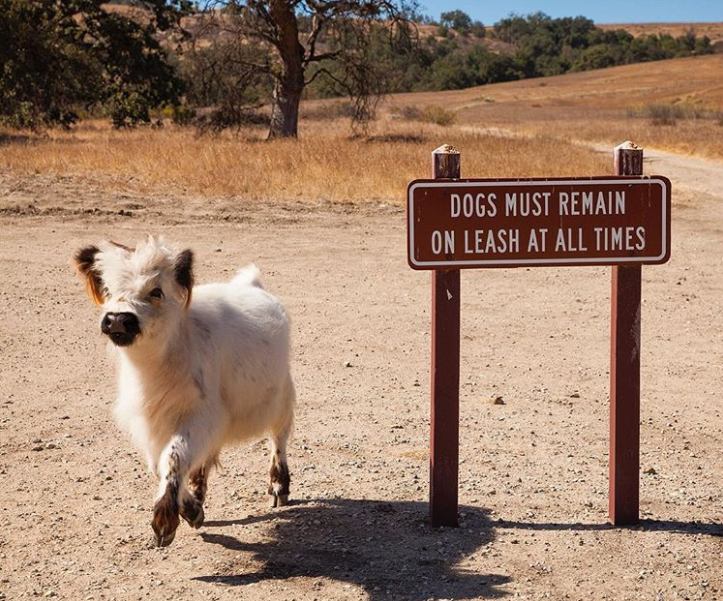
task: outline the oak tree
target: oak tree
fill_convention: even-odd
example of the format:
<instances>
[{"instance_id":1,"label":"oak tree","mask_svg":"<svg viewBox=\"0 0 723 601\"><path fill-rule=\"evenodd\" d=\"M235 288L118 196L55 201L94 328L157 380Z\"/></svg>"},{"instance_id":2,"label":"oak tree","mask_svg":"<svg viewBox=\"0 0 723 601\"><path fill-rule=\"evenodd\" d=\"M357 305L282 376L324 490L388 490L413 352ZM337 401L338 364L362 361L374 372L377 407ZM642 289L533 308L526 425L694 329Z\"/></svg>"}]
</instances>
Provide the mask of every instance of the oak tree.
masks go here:
<instances>
[{"instance_id":1,"label":"oak tree","mask_svg":"<svg viewBox=\"0 0 723 601\"><path fill-rule=\"evenodd\" d=\"M109 114L117 126L148 120L151 107L178 100L181 84L156 36L157 32L170 28L191 5L187 0L145 0L136 3L139 12L111 6L100 0L0 0L0 120L13 126L34 128L58 124L66 126L77 120L79 111L101 106Z\"/></svg>"},{"instance_id":2,"label":"oak tree","mask_svg":"<svg viewBox=\"0 0 723 601\"><path fill-rule=\"evenodd\" d=\"M226 39L226 43L252 47L253 51L244 53L255 57L237 60L237 68L271 78L272 83L271 112L269 138L297 136L300 104L305 88L317 78L327 78L338 91L349 96L353 101L355 120L364 121L373 111L375 100L385 91L383 67L374 61L373 42L382 31L393 45L410 46L414 37L412 24L406 17L412 5L404 0L208 0L204 5L208 27L202 28L205 36L210 32L215 41Z\"/></svg>"}]
</instances>

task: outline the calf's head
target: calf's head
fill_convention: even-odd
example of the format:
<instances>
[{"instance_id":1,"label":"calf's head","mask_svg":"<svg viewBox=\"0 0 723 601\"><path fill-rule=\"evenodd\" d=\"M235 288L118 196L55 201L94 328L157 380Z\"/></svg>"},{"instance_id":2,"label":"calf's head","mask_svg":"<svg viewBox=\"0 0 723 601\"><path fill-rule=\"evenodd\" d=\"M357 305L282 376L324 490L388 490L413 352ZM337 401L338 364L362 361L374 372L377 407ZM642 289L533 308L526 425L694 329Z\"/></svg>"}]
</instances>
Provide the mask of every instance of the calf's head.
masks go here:
<instances>
[{"instance_id":1,"label":"calf's head","mask_svg":"<svg viewBox=\"0 0 723 601\"><path fill-rule=\"evenodd\" d=\"M133 345L161 344L173 335L190 301L193 284L192 262L194 257L190 250L177 252L166 246L163 240L150 236L133 249L113 242L103 242L97 246L88 246L76 251L74 261L79 273L85 278L87 290L92 300L102 308L101 330L116 346L125 347Z\"/></svg>"}]
</instances>

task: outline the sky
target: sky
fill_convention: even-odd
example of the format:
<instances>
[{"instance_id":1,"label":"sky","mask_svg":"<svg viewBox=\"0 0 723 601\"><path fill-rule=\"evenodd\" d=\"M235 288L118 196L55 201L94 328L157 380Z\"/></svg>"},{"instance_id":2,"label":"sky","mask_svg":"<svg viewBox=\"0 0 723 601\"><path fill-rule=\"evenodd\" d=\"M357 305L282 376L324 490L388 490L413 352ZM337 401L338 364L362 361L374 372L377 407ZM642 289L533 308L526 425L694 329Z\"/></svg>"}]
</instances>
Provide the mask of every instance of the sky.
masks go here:
<instances>
[{"instance_id":1,"label":"sky","mask_svg":"<svg viewBox=\"0 0 723 601\"><path fill-rule=\"evenodd\" d=\"M540 11L554 17L574 16L583 15L598 23L690 22L723 21L723 0L610 0L586 1L562 0L512 0L500 1L478 0L418 0L423 13L438 19L441 12L457 9L464 11L474 19L490 25L507 16L512 12L524 15Z\"/></svg>"}]
</instances>

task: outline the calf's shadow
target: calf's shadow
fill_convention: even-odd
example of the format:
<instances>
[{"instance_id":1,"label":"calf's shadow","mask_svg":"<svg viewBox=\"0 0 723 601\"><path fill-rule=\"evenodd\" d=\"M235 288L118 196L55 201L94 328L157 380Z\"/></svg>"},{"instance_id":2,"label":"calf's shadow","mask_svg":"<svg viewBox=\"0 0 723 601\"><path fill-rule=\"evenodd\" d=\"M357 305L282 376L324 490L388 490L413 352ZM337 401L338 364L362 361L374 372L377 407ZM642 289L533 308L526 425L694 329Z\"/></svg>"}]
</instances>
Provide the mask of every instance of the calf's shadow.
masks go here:
<instances>
[{"instance_id":1,"label":"calf's shadow","mask_svg":"<svg viewBox=\"0 0 723 601\"><path fill-rule=\"evenodd\" d=\"M250 553L255 563L261 564L262 568L245 573L242 569L237 574L200 576L197 580L229 586L241 586L268 580L280 580L302 577L336 580L363 588L371 600L385 599L425 601L431 598L475 599L480 598L498 598L509 594L499 587L511 581L507 575L483 574L464 568L464 560L480 551L495 538L486 510L461 507L461 528L432 529L426 520L428 504L415 502L387 502L341 499L321 499L294 504L283 509L240 520L207 521L201 534L204 541L243 553ZM260 543L248 543L222 532L228 526L268 522L272 540Z\"/></svg>"}]
</instances>

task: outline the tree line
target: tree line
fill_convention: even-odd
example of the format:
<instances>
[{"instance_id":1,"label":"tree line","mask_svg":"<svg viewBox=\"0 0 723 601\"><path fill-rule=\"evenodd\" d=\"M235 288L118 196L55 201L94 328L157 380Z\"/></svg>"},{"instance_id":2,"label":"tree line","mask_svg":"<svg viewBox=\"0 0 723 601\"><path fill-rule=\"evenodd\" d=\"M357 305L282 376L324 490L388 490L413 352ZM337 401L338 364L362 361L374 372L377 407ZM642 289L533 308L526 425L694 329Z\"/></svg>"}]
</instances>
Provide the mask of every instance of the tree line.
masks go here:
<instances>
[{"instance_id":1,"label":"tree line","mask_svg":"<svg viewBox=\"0 0 723 601\"><path fill-rule=\"evenodd\" d=\"M270 137L296 136L301 98L349 97L353 122L361 126L373 117L379 98L389 92L457 89L478 85L714 52L709 39L689 33L677 38L664 34L635 37L623 30L605 31L585 17L554 19L542 13L509 17L488 28L459 10L444 12L438 22L415 12L417 6L401 0L122 0L123 10L98 0L0 0L0 122L12 127L36 129L56 125L68 127L84 116L107 116L117 128L149 122L161 108L180 121L189 121L198 107L208 107L200 123L217 130L255 120L266 122ZM270 114L253 111L265 103L271 106Z\"/></svg>"},{"instance_id":2,"label":"tree line","mask_svg":"<svg viewBox=\"0 0 723 601\"><path fill-rule=\"evenodd\" d=\"M667 34L652 34L635 37L624 29L604 30L596 26L593 21L584 17L552 18L542 12L524 16L511 16L498 22L488 32L480 33L479 27L460 11L443 14L436 30L420 41L419 50L414 56L397 55L380 47L379 52L395 74L392 83L393 91L400 92L449 90L535 77L543 77L629 64L714 53L715 49L708 37L698 37L691 31L677 38ZM509 45L509 51L495 51L471 38L485 37ZM462 23L461 35L449 36L451 20Z\"/></svg>"}]
</instances>

